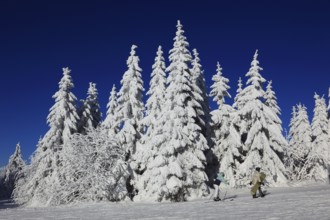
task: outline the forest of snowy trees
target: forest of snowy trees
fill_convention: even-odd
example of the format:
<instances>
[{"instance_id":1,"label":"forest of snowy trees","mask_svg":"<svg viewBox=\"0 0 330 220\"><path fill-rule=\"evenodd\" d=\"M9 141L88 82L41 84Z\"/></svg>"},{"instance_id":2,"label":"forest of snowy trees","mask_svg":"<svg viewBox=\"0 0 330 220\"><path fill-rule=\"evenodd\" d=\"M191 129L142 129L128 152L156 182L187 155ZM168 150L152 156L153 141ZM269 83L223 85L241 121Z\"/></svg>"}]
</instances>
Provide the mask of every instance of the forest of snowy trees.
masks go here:
<instances>
[{"instance_id":1,"label":"forest of snowy trees","mask_svg":"<svg viewBox=\"0 0 330 220\"><path fill-rule=\"evenodd\" d=\"M197 50L190 50L182 25L178 20L173 46L170 51L167 64L161 45L158 48L152 68L149 90L145 91L137 51L137 46L133 45L127 60L127 69L121 80L121 88L112 87L107 106L107 111L103 121L98 100L98 91L95 83L90 83L86 99L78 103L76 97L71 91L74 86L70 68L63 68L63 76L59 83L59 90L52 96L56 103L50 108L47 120L50 129L40 139L29 163L25 164L18 144L6 167L0 171L0 189L2 199L12 197L18 204L37 205L57 205L88 201L117 201L130 199L134 201L183 201L209 195L216 172L223 171L230 187L245 187L249 182L255 167L260 167L267 175L267 181L270 186L282 186L291 181L326 181L329 173L330 129L329 114L330 102L316 93L313 121L309 121L306 107L302 103L294 106L287 136L283 134L281 112L271 80L266 80L261 74L262 68L258 60L258 51L255 52L244 79L239 78L235 96L229 93L229 79L224 76L220 63L215 64L215 69L210 88L206 86L203 68ZM211 109L209 103L212 98L217 105L217 109ZM226 103L233 98L232 105Z\"/></svg>"}]
</instances>

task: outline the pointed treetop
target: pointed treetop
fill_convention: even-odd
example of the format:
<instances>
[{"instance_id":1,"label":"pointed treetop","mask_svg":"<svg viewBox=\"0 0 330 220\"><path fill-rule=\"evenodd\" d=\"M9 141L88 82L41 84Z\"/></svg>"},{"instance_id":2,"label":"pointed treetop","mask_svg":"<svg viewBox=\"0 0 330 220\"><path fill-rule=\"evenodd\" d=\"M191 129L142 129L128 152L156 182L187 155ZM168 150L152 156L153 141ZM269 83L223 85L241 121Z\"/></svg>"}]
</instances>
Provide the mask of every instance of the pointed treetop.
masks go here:
<instances>
[{"instance_id":1,"label":"pointed treetop","mask_svg":"<svg viewBox=\"0 0 330 220\"><path fill-rule=\"evenodd\" d=\"M112 92L116 91L116 87L114 83L112 87Z\"/></svg>"},{"instance_id":2,"label":"pointed treetop","mask_svg":"<svg viewBox=\"0 0 330 220\"><path fill-rule=\"evenodd\" d=\"M67 67L63 67L65 68L62 68L63 72L63 76L64 75L70 74L71 70Z\"/></svg>"},{"instance_id":3,"label":"pointed treetop","mask_svg":"<svg viewBox=\"0 0 330 220\"><path fill-rule=\"evenodd\" d=\"M160 56L164 55L163 54L162 47L160 44L157 51L157 55Z\"/></svg>"},{"instance_id":4,"label":"pointed treetop","mask_svg":"<svg viewBox=\"0 0 330 220\"><path fill-rule=\"evenodd\" d=\"M182 28L182 25L179 19L177 22L177 28L180 29Z\"/></svg>"},{"instance_id":5,"label":"pointed treetop","mask_svg":"<svg viewBox=\"0 0 330 220\"><path fill-rule=\"evenodd\" d=\"M16 146L15 155L21 154L20 143L18 142Z\"/></svg>"},{"instance_id":6,"label":"pointed treetop","mask_svg":"<svg viewBox=\"0 0 330 220\"><path fill-rule=\"evenodd\" d=\"M217 62L217 70L216 70L218 75L222 75L222 71L221 73L222 69L221 66L219 62Z\"/></svg>"},{"instance_id":7,"label":"pointed treetop","mask_svg":"<svg viewBox=\"0 0 330 220\"><path fill-rule=\"evenodd\" d=\"M258 49L257 49L254 55L254 60L257 60L258 56Z\"/></svg>"},{"instance_id":8,"label":"pointed treetop","mask_svg":"<svg viewBox=\"0 0 330 220\"><path fill-rule=\"evenodd\" d=\"M314 98L315 99L319 99L320 97L315 91Z\"/></svg>"},{"instance_id":9,"label":"pointed treetop","mask_svg":"<svg viewBox=\"0 0 330 220\"><path fill-rule=\"evenodd\" d=\"M131 47L131 50L130 55L133 56L134 56L136 52L135 53L135 48L136 50L137 46L133 44Z\"/></svg>"}]
</instances>

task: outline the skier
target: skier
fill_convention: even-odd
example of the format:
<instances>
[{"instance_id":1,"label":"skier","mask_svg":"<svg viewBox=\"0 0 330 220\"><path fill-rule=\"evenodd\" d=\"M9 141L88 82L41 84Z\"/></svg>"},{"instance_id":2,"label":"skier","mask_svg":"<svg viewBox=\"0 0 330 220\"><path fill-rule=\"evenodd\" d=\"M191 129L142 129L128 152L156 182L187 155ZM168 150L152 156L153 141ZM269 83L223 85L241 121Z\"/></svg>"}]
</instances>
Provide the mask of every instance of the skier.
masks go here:
<instances>
[{"instance_id":1,"label":"skier","mask_svg":"<svg viewBox=\"0 0 330 220\"><path fill-rule=\"evenodd\" d=\"M258 189L259 192L259 196L263 197L265 196L261 189L261 185L264 185L264 182L263 182L266 176L264 173L260 173L260 167L256 167L254 174L253 173L252 179L250 183L251 186L251 184L253 185L251 189L251 194L253 198L257 198L256 194Z\"/></svg>"},{"instance_id":2,"label":"skier","mask_svg":"<svg viewBox=\"0 0 330 220\"><path fill-rule=\"evenodd\" d=\"M214 201L219 201L221 200L219 196L220 192L220 185L223 181L226 184L228 184L226 180L224 179L224 175L225 176L223 172L219 172L221 173L217 173L217 177L214 180L214 187L215 189L213 197Z\"/></svg>"}]
</instances>

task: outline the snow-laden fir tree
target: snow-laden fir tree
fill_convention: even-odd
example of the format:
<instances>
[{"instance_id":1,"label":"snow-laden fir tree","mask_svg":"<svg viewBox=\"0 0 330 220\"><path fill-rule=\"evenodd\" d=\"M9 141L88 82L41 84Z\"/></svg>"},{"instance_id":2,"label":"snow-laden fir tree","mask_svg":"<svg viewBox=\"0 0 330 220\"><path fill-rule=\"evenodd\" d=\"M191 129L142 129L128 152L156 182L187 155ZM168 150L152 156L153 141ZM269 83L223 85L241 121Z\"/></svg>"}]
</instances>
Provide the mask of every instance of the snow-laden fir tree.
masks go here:
<instances>
[{"instance_id":1,"label":"snow-laden fir tree","mask_svg":"<svg viewBox=\"0 0 330 220\"><path fill-rule=\"evenodd\" d=\"M297 114L297 110L296 106L293 106L292 109L291 117L289 125L289 133L287 138L288 144L288 146L285 150L285 155L284 159L285 165L287 169L288 174L288 178L291 180L295 180L296 178L296 174L295 174L298 169L299 168L295 166L300 163L301 159L295 153L292 146L294 146L296 142L295 137L295 133L296 129L295 126L297 125L296 120Z\"/></svg>"},{"instance_id":2,"label":"snow-laden fir tree","mask_svg":"<svg viewBox=\"0 0 330 220\"><path fill-rule=\"evenodd\" d=\"M280 115L281 113L281 111L277 103L277 100L275 92L272 89L272 81L270 80L267 85L266 90L265 104L273 110L273 111L276 115Z\"/></svg>"},{"instance_id":3,"label":"snow-laden fir tree","mask_svg":"<svg viewBox=\"0 0 330 220\"><path fill-rule=\"evenodd\" d=\"M59 186L54 193L50 202L51 205L67 204L80 202L103 201L116 201L124 199L127 194L126 185L126 181L128 177L127 164L125 161L125 152L117 143L115 139L109 139L108 135L103 129L99 128L89 130L86 135L78 134L73 135L69 143L71 147L67 147L63 149L63 166L59 173L66 178L62 178Z\"/></svg>"},{"instance_id":4,"label":"snow-laden fir tree","mask_svg":"<svg viewBox=\"0 0 330 220\"><path fill-rule=\"evenodd\" d=\"M166 82L165 63L163 55L162 47L159 45L157 52L153 66L152 65L152 70L149 90L147 93L148 97L146 104L146 114L142 121L143 124L146 128L146 132L142 136L140 140L137 144L137 151L134 156L134 160L138 165L140 173L143 173L146 168L147 164L152 160L155 155L159 150L155 144L154 136L159 133L162 126L159 122L160 117L163 112L165 96Z\"/></svg>"},{"instance_id":5,"label":"snow-laden fir tree","mask_svg":"<svg viewBox=\"0 0 330 220\"><path fill-rule=\"evenodd\" d=\"M139 164L142 175L138 178L136 186L139 192L137 196L133 199L136 201L146 200L159 201L159 195L158 195L160 183L161 182L165 181L162 171L160 167L161 163L157 163L158 160L164 160L160 152L161 136L165 136L163 128L164 123L161 119L162 115L166 113L164 111L165 105L164 105L166 85L166 80L165 63L161 46L159 46L155 60L152 69L149 91L146 93L149 97L146 103L146 115L143 122L147 129L145 134L142 136L141 140L138 144L137 151L135 157Z\"/></svg>"},{"instance_id":6,"label":"snow-laden fir tree","mask_svg":"<svg viewBox=\"0 0 330 220\"><path fill-rule=\"evenodd\" d=\"M277 103L277 98L275 93L272 88L272 81L269 81L266 91L265 96L265 105L269 107L270 108L267 109L272 111L272 113L268 115L271 116L266 118L270 120L269 122L268 120L269 128L268 126L269 134L269 138L272 149L276 152L280 159L284 161L284 157L285 149L287 149L288 145L288 143L286 139L283 134L282 122L280 118L281 112L281 110Z\"/></svg>"},{"instance_id":7,"label":"snow-laden fir tree","mask_svg":"<svg viewBox=\"0 0 330 220\"><path fill-rule=\"evenodd\" d=\"M50 108L50 112L47 118L47 122L50 128L42 139L39 140L36 151L33 154L31 160L31 164L24 169L24 177L19 181L14 191L14 199L19 203L28 203L31 205L48 205L53 193L54 188L59 180L58 171L61 161L60 156L60 150L64 147L71 147L65 144L69 141L71 135L77 132L77 123L79 119L76 108L76 98L71 91L74 86L70 73L72 71L68 68L63 68L63 76L59 83L59 90L52 96L55 100L55 104Z\"/></svg>"},{"instance_id":8,"label":"snow-laden fir tree","mask_svg":"<svg viewBox=\"0 0 330 220\"><path fill-rule=\"evenodd\" d=\"M144 116L144 112L143 93L144 89L143 86L143 82L141 74L142 70L139 66L139 58L136 54L135 50L138 46L132 45L130 55L128 58L127 63L128 70L125 72L121 81L121 88L118 94L118 111L121 129L117 136L120 146L125 150L126 154L126 159L130 166L130 177L127 182L128 191L132 198L134 194L134 186L136 183L132 180L136 179L136 173L138 169L138 162L134 161L133 156L136 152L137 144L141 137L143 131L143 127L142 120Z\"/></svg>"},{"instance_id":9,"label":"snow-laden fir tree","mask_svg":"<svg viewBox=\"0 0 330 220\"><path fill-rule=\"evenodd\" d=\"M303 167L307 158L309 152L311 148L312 138L310 122L309 123L306 107L300 104L298 104L296 109L296 113L293 113L293 116L291 120L290 127L290 139L288 151L289 152L288 156L293 160L290 166L292 174L291 175L293 180L300 180L304 178Z\"/></svg>"},{"instance_id":10,"label":"snow-laden fir tree","mask_svg":"<svg viewBox=\"0 0 330 220\"><path fill-rule=\"evenodd\" d=\"M219 63L217 63L217 72L212 78L213 83L211 87L211 91L210 95L212 96L214 101L218 103L218 109L211 112L212 116L212 129L215 133L214 142L214 148L212 149L217 159L218 171L213 173L222 172L226 175L225 176L228 181L230 186L235 186L235 177L237 166L240 163L236 160L240 156L239 149L241 146L241 140L239 132L236 129L232 122L232 115L235 111L231 106L225 103L225 97L231 97L228 91L230 87L228 86L229 80L222 75L222 69Z\"/></svg>"},{"instance_id":11,"label":"snow-laden fir tree","mask_svg":"<svg viewBox=\"0 0 330 220\"><path fill-rule=\"evenodd\" d=\"M25 168L25 163L22 157L20 146L20 144L18 143L15 150L14 154L10 156L8 163L6 166L4 170L4 174L2 182L1 183L1 178L0 180L2 187L0 194L0 198L10 198L14 189L16 181L18 181L22 176L21 177L22 173L21 171Z\"/></svg>"},{"instance_id":12,"label":"snow-laden fir tree","mask_svg":"<svg viewBox=\"0 0 330 220\"><path fill-rule=\"evenodd\" d=\"M238 110L240 110L244 104L245 103L242 103L243 100L241 98L241 94L243 86L241 77L239 77L238 84L238 89L236 91L236 95L234 99L233 107Z\"/></svg>"},{"instance_id":13,"label":"snow-laden fir tree","mask_svg":"<svg viewBox=\"0 0 330 220\"><path fill-rule=\"evenodd\" d=\"M319 96L320 95L314 94L315 102L314 115L311 126L312 132L312 146L310 151L305 162L302 175L304 179L320 181L325 182L327 179L328 174L327 172L328 160L327 156L328 152L328 133L327 108L326 103L324 98Z\"/></svg>"},{"instance_id":14,"label":"snow-laden fir tree","mask_svg":"<svg viewBox=\"0 0 330 220\"><path fill-rule=\"evenodd\" d=\"M79 116L80 118L78 128L79 133L84 134L89 130L93 128L95 128L100 124L102 115L100 110L100 106L98 102L98 92L95 83L90 82L87 94L87 96L86 100L82 100L82 105L79 111Z\"/></svg>"},{"instance_id":15,"label":"snow-laden fir tree","mask_svg":"<svg viewBox=\"0 0 330 220\"><path fill-rule=\"evenodd\" d=\"M199 52L198 54L197 49L193 49L193 56L191 74L192 72L194 90L198 93L200 97L198 97L200 104L202 108L198 107L196 110L197 114L197 124L201 127L202 131L202 133L208 141L208 144L211 145L211 139L210 141L211 136L210 121L211 120L209 103L208 102L208 97L206 89L204 72L200 63Z\"/></svg>"},{"instance_id":16,"label":"snow-laden fir tree","mask_svg":"<svg viewBox=\"0 0 330 220\"><path fill-rule=\"evenodd\" d=\"M204 171L206 159L203 152L208 148L206 140L201 131L201 129L196 122L198 115L195 109L201 108L200 103L201 98L197 91L194 90L193 80L193 76L190 70L190 66L192 58L188 49L188 43L185 36L180 21L178 21L176 35L174 39L174 46L170 51L169 59L171 63L166 70L170 73L167 80L168 85L166 92L165 113L161 119L164 123L164 132L159 138L162 142L160 148L160 155L156 158L154 163L160 168L157 174L163 177L158 179L154 186L159 188L154 198L160 201L164 200L179 201L183 201L191 197L207 195L208 191L206 183L207 177Z\"/></svg>"},{"instance_id":17,"label":"snow-laden fir tree","mask_svg":"<svg viewBox=\"0 0 330 220\"><path fill-rule=\"evenodd\" d=\"M245 185L250 179L255 167L261 167L263 171L267 174L267 181L272 185L278 184L286 182L285 172L285 168L283 163L275 150L277 150L275 146L272 145L270 133L278 135L278 131L272 129L277 126L271 126L274 120L278 118L276 114L265 104L263 103L265 95L265 91L263 89L263 84L266 80L261 76L260 71L263 69L259 66L259 62L257 59L258 55L258 51L256 51L250 69L246 75L249 79L247 81L247 85L241 92L241 98L245 104L237 113L235 120L235 123L239 121L241 126L244 121L245 126L242 130L242 140L244 144L244 153L245 155L244 162L240 165L238 178L240 183Z\"/></svg>"},{"instance_id":18,"label":"snow-laden fir tree","mask_svg":"<svg viewBox=\"0 0 330 220\"><path fill-rule=\"evenodd\" d=\"M140 139L143 128L141 121L144 115L143 91L144 91L142 78L141 74L142 70L139 66L139 58L136 54L135 50L138 46L132 45L130 55L128 58L127 63L128 70L125 72L121 81L121 85L122 85L118 94L118 111L120 118L122 128L119 134L119 141L120 145L124 148L128 155L134 154L136 150L136 142Z\"/></svg>"},{"instance_id":19,"label":"snow-laden fir tree","mask_svg":"<svg viewBox=\"0 0 330 220\"><path fill-rule=\"evenodd\" d=\"M113 85L110 95L109 100L107 106L107 110L106 117L102 124L105 130L106 130L109 137L112 138L119 132L120 128L120 123L118 111L117 112L118 108L117 94L115 85Z\"/></svg>"},{"instance_id":20,"label":"snow-laden fir tree","mask_svg":"<svg viewBox=\"0 0 330 220\"><path fill-rule=\"evenodd\" d=\"M193 49L193 56L191 72L193 77L193 82L194 90L200 95L199 99L200 106L195 109L197 113L197 123L201 128L202 133L206 139L208 143L209 149L204 152L206 156L207 161L206 172L208 176L212 176L214 169L212 162L216 158L211 150L214 144L213 142L214 132L211 128L210 121L211 123L211 116L210 112L211 112L208 101L208 95L206 89L204 71L200 62L199 54L196 49Z\"/></svg>"}]
</instances>

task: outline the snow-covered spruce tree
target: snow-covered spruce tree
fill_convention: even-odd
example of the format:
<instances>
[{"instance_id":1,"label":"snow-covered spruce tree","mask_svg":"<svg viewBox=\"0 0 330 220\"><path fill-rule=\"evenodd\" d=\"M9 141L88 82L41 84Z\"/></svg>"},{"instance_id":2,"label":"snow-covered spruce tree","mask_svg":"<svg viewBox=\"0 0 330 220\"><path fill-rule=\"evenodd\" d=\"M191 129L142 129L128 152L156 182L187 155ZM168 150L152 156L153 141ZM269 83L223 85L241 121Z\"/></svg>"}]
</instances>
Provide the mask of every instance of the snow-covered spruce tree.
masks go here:
<instances>
[{"instance_id":1,"label":"snow-covered spruce tree","mask_svg":"<svg viewBox=\"0 0 330 220\"><path fill-rule=\"evenodd\" d=\"M148 97L146 104L146 114L141 123L146 127L146 132L142 136L140 140L137 144L137 150L134 156L134 160L138 165L140 173L143 173L146 168L148 162L153 159L158 150L154 143L154 137L159 131L161 124L159 124L159 120L163 110L164 106L166 83L165 63L161 46L159 46L152 69L149 91L147 93Z\"/></svg>"},{"instance_id":2,"label":"snow-covered spruce tree","mask_svg":"<svg viewBox=\"0 0 330 220\"><path fill-rule=\"evenodd\" d=\"M272 130L277 126L272 126L273 121L277 119L277 115L266 105L263 103L265 95L262 85L266 80L258 73L263 69L259 66L259 62L257 59L258 55L258 51L256 51L250 69L246 75L249 79L247 81L247 86L241 91L241 98L245 104L237 113L239 120L235 119L235 123L244 121L246 126L242 134L242 140L244 144L244 151L245 157L244 162L240 165L238 179L240 184L244 185L250 181L251 175L255 167L261 167L263 171L267 174L267 181L272 185L274 185L286 182L285 171L284 165L276 151L276 146L272 146L271 135L273 133L279 135L277 132Z\"/></svg>"},{"instance_id":3,"label":"snow-covered spruce tree","mask_svg":"<svg viewBox=\"0 0 330 220\"><path fill-rule=\"evenodd\" d=\"M208 142L210 146L212 142L211 139L211 131L210 124L211 118L210 113L210 109L208 101L208 95L206 89L204 72L200 63L199 53L198 53L196 49L193 49L193 52L194 58L192 61L192 65L191 74L192 72L194 90L198 93L200 97L195 97L201 100L199 100L201 108L201 110L199 106L196 110L197 114L197 124L201 127L202 131L202 133L208 141Z\"/></svg>"},{"instance_id":4,"label":"snow-covered spruce tree","mask_svg":"<svg viewBox=\"0 0 330 220\"><path fill-rule=\"evenodd\" d=\"M58 171L60 169L60 150L64 147L70 147L66 145L71 135L77 132L77 123L79 119L76 108L76 98L71 90L74 86L71 77L69 68L63 68L63 76L59 83L59 90L52 96L55 100L55 104L50 108L50 112L47 118L48 123L50 128L45 135L39 142L35 151L31 159L31 164L24 169L24 177L18 183L13 192L15 201L19 203L28 203L31 205L49 205L49 202L52 198L54 190L59 181Z\"/></svg>"},{"instance_id":5,"label":"snow-covered spruce tree","mask_svg":"<svg viewBox=\"0 0 330 220\"><path fill-rule=\"evenodd\" d=\"M127 194L126 185L126 181L128 177L127 166L125 159L125 152L117 143L115 139L110 139L105 131L100 126L95 129L93 128L86 133L86 135L76 134L71 137L69 144L72 147L67 147L63 149L63 166L60 172L63 177L60 185L56 190L50 203L53 205L66 204L80 202L103 201L116 201L124 199Z\"/></svg>"},{"instance_id":6,"label":"snow-covered spruce tree","mask_svg":"<svg viewBox=\"0 0 330 220\"><path fill-rule=\"evenodd\" d=\"M269 138L272 149L275 151L282 161L284 161L284 155L285 151L288 147L288 143L286 139L283 134L282 122L280 118L279 117L281 114L281 110L277 103L277 98L275 93L272 89L272 81L269 81L266 91L265 96L265 103L269 108L272 112L272 113L268 115L271 117L266 117L271 120L269 122L268 120L269 128L268 126L269 134ZM275 117L272 116L275 114Z\"/></svg>"},{"instance_id":7,"label":"snow-covered spruce tree","mask_svg":"<svg viewBox=\"0 0 330 220\"><path fill-rule=\"evenodd\" d=\"M162 142L160 148L160 154L155 160L154 165L159 167L156 176L161 175L161 178L157 177L157 182L154 183L158 189L157 194L153 197L158 201L166 200L175 201L183 201L192 197L206 195L209 191L206 183L207 177L204 171L206 159L203 152L208 148L206 140L201 131L201 128L196 124L198 115L195 109L200 108L200 95L194 90L192 74L190 70L191 56L187 48L188 46L181 23L178 20L176 35L174 39L174 46L170 51L170 57L169 55L170 64L166 70L170 73L167 80L168 85L166 92L165 113L161 119L164 123L164 131L159 138Z\"/></svg>"},{"instance_id":8,"label":"snow-covered spruce tree","mask_svg":"<svg viewBox=\"0 0 330 220\"><path fill-rule=\"evenodd\" d=\"M328 162L327 158L328 150L328 132L327 113L327 109L325 99L316 94L314 95L315 101L314 116L312 122L312 146L310 151L305 162L303 170L303 175L304 179L320 181L325 182L328 176L327 169Z\"/></svg>"},{"instance_id":9,"label":"snow-covered spruce tree","mask_svg":"<svg viewBox=\"0 0 330 220\"><path fill-rule=\"evenodd\" d=\"M89 85L87 96L86 100L84 100L83 99L81 108L79 110L79 116L80 118L78 128L79 133L84 134L86 134L86 131L92 129L90 128L95 128L100 124L102 115L100 110L100 106L98 102L98 92L95 83L90 82Z\"/></svg>"},{"instance_id":10,"label":"snow-covered spruce tree","mask_svg":"<svg viewBox=\"0 0 330 220\"><path fill-rule=\"evenodd\" d=\"M107 132L108 136L111 138L113 138L119 132L120 128L120 123L119 116L118 111L117 113L118 107L117 94L115 85L113 85L112 90L110 94L109 100L107 106L107 110L106 117L102 124L102 125Z\"/></svg>"},{"instance_id":11,"label":"snow-covered spruce tree","mask_svg":"<svg viewBox=\"0 0 330 220\"><path fill-rule=\"evenodd\" d=\"M18 143L15 150L14 154L10 156L9 161L7 165L4 170L4 175L2 184L3 188L1 191L0 195L1 197L0 198L10 198L14 189L16 181L20 178L21 178L21 172L24 168L25 167L25 163L22 157L20 146L20 144Z\"/></svg>"},{"instance_id":12,"label":"snow-covered spruce tree","mask_svg":"<svg viewBox=\"0 0 330 220\"><path fill-rule=\"evenodd\" d=\"M213 142L214 132L211 128L210 121L211 123L211 116L210 112L211 112L208 101L208 95L206 89L204 73L202 66L200 62L199 54L196 49L193 49L193 56L191 72L192 73L194 90L201 97L196 97L199 101L200 105L195 110L197 113L197 119L196 123L201 127L201 131L204 137L206 138L209 148L204 152L206 156L207 161L206 172L211 177L214 172L213 160L215 160L215 156L211 150L214 144Z\"/></svg>"},{"instance_id":13,"label":"snow-covered spruce tree","mask_svg":"<svg viewBox=\"0 0 330 220\"><path fill-rule=\"evenodd\" d=\"M128 154L134 154L136 150L136 142L140 139L143 128L141 124L144 114L143 91L144 91L142 78L141 73L142 70L139 66L139 58L136 54L135 50L138 46L132 45L130 55L127 61L128 70L125 72L121 81L121 88L118 94L118 110L120 117L122 125L122 129L119 133L119 141Z\"/></svg>"},{"instance_id":14,"label":"snow-covered spruce tree","mask_svg":"<svg viewBox=\"0 0 330 220\"><path fill-rule=\"evenodd\" d=\"M289 155L293 160L293 164L291 165L292 169L292 180L298 180L305 179L305 174L306 174L303 170L304 165L311 147L312 140L311 133L311 127L308 119L307 110L305 106L298 104L296 109L297 113L295 115L294 119L291 120L290 129Z\"/></svg>"},{"instance_id":15,"label":"snow-covered spruce tree","mask_svg":"<svg viewBox=\"0 0 330 220\"><path fill-rule=\"evenodd\" d=\"M137 182L136 187L139 191L138 195L133 199L136 201L147 200L158 201L159 182L164 181L163 173L159 166L163 164L157 163L157 162L161 157L163 161L163 158L160 153L161 136L165 136L163 129L164 122L160 119L164 112L165 105L164 105L166 85L165 63L161 46L159 46L155 60L152 69L149 91L146 93L149 97L146 103L146 115L143 122L147 129L145 134L142 137L137 147L137 152L135 155L136 161L138 161L141 175Z\"/></svg>"},{"instance_id":16,"label":"snow-covered spruce tree","mask_svg":"<svg viewBox=\"0 0 330 220\"><path fill-rule=\"evenodd\" d=\"M134 161L133 156L136 152L136 147L137 143L141 137L143 130L143 126L141 122L144 116L143 90L144 91L142 78L141 73L142 70L139 66L139 58L136 54L135 50L138 46L132 45L130 55L127 61L127 65L128 69L124 74L121 83L122 86L118 94L118 111L120 119L121 125L121 129L117 136L120 145L126 152L126 159L131 167L130 171L131 175L127 182L128 191L132 198L134 194L134 188L135 182L131 180L135 178L136 176L134 172L138 171L138 163Z\"/></svg>"},{"instance_id":17,"label":"snow-covered spruce tree","mask_svg":"<svg viewBox=\"0 0 330 220\"><path fill-rule=\"evenodd\" d=\"M295 136L296 128L295 126L297 125L296 121L297 114L297 110L296 106L293 106L292 109L291 117L289 127L289 133L287 138L288 142L288 146L285 150L285 155L284 159L285 165L287 169L288 174L288 178L291 180L295 180L296 178L296 173L297 169L296 165L300 163L301 160L293 149L296 143Z\"/></svg>"},{"instance_id":18,"label":"snow-covered spruce tree","mask_svg":"<svg viewBox=\"0 0 330 220\"><path fill-rule=\"evenodd\" d=\"M240 163L236 160L240 156L239 149L241 146L241 140L239 132L236 129L232 122L232 114L236 111L229 105L225 104L225 97L231 97L228 91L229 87L229 80L222 75L222 69L219 63L217 63L217 70L216 74L212 78L213 82L214 82L210 89L212 89L210 94L218 105L218 109L211 112L212 116L212 129L215 133L214 142L215 144L213 150L217 158L218 167L218 171L224 172L226 178L229 182L229 186L235 186L235 178L237 166Z\"/></svg>"},{"instance_id":19,"label":"snow-covered spruce tree","mask_svg":"<svg viewBox=\"0 0 330 220\"><path fill-rule=\"evenodd\" d=\"M244 103L241 102L244 100L241 100L241 94L243 86L241 77L239 77L238 84L238 89L236 91L236 95L234 99L233 107L238 110L240 110L244 104Z\"/></svg>"}]
</instances>

